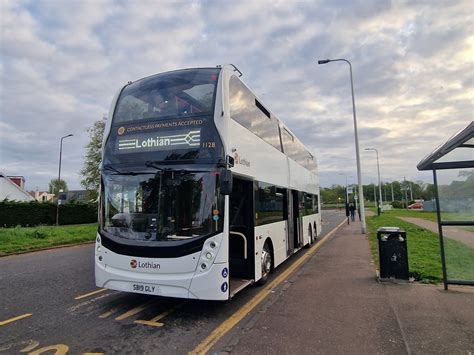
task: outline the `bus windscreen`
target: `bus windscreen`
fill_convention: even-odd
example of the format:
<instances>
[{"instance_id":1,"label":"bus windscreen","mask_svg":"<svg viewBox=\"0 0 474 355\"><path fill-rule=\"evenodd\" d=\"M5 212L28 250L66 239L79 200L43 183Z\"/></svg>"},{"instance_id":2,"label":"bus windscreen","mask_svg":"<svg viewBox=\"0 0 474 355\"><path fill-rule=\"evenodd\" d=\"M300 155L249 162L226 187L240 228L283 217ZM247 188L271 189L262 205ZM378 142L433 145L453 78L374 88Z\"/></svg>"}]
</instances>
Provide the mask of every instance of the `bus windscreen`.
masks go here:
<instances>
[{"instance_id":1,"label":"bus windscreen","mask_svg":"<svg viewBox=\"0 0 474 355\"><path fill-rule=\"evenodd\" d=\"M222 221L219 217L222 201L221 196L218 191L218 175L207 172L159 171L155 173L149 173L134 175L109 174L103 177L103 189L104 195L102 200L104 217L101 223L101 230L111 235L129 240L150 241L168 241L185 240L208 235L222 229Z\"/></svg>"},{"instance_id":2,"label":"bus windscreen","mask_svg":"<svg viewBox=\"0 0 474 355\"><path fill-rule=\"evenodd\" d=\"M156 75L136 81L123 89L116 106L113 121L113 125L140 120L175 117L182 117L213 114L216 87L220 68L210 69L189 69L169 72Z\"/></svg>"}]
</instances>

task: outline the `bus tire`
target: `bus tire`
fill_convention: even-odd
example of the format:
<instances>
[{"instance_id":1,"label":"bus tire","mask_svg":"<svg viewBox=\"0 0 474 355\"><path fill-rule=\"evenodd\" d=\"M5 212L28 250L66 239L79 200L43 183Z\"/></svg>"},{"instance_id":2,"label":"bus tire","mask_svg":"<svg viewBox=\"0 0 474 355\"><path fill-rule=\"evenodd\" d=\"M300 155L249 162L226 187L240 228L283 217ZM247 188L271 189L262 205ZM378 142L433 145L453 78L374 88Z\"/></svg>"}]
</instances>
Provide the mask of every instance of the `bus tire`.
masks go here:
<instances>
[{"instance_id":1,"label":"bus tire","mask_svg":"<svg viewBox=\"0 0 474 355\"><path fill-rule=\"evenodd\" d=\"M312 234L312 228L310 223L308 230L308 242L305 246L305 248L310 248L314 242Z\"/></svg>"},{"instance_id":2,"label":"bus tire","mask_svg":"<svg viewBox=\"0 0 474 355\"><path fill-rule=\"evenodd\" d=\"M268 280L269 276L272 271L273 267L273 257L270 245L269 245L268 241L266 241L263 247L261 257L262 276L261 277L257 283L258 286L261 286L265 284Z\"/></svg>"}]
</instances>

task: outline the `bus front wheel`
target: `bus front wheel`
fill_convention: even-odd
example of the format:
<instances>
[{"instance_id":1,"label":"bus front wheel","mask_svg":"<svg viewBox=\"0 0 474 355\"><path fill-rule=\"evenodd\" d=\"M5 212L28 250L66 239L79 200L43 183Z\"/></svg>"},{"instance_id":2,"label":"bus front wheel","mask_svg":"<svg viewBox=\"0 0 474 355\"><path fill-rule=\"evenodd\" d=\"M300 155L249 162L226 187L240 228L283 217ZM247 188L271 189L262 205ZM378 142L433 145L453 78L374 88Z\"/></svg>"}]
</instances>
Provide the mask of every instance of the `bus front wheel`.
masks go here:
<instances>
[{"instance_id":1,"label":"bus front wheel","mask_svg":"<svg viewBox=\"0 0 474 355\"><path fill-rule=\"evenodd\" d=\"M260 285L264 285L267 281L272 270L273 258L271 251L271 249L268 242L265 242L262 252L261 259L262 276L261 277L257 284Z\"/></svg>"}]
</instances>

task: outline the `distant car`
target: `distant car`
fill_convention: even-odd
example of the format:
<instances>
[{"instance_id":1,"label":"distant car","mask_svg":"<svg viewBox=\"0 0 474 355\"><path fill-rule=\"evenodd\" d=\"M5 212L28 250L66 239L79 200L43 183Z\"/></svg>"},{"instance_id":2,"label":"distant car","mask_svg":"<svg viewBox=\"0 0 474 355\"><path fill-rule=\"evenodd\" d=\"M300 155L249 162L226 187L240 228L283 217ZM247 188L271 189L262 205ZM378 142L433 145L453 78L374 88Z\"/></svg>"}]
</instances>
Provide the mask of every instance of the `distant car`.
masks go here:
<instances>
[{"instance_id":1,"label":"distant car","mask_svg":"<svg viewBox=\"0 0 474 355\"><path fill-rule=\"evenodd\" d=\"M413 209L422 210L423 208L423 203L419 202L416 202L408 206L408 209Z\"/></svg>"}]
</instances>

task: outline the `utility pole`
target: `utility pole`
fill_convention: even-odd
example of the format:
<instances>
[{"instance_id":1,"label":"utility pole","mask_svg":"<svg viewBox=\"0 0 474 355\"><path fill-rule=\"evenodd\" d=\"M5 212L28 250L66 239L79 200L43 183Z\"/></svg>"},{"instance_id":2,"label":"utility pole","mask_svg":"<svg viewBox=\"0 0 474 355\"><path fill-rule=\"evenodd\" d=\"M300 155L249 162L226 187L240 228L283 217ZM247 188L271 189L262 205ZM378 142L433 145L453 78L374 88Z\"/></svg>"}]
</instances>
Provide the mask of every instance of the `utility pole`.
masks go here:
<instances>
[{"instance_id":1,"label":"utility pole","mask_svg":"<svg viewBox=\"0 0 474 355\"><path fill-rule=\"evenodd\" d=\"M376 191L376 187L374 183L373 187L374 193L374 203L376 203L377 199Z\"/></svg>"},{"instance_id":2,"label":"utility pole","mask_svg":"<svg viewBox=\"0 0 474 355\"><path fill-rule=\"evenodd\" d=\"M404 191L405 201L404 205L405 203L405 208L409 207L408 206L407 195L407 188L406 179L404 175Z\"/></svg>"},{"instance_id":3,"label":"utility pole","mask_svg":"<svg viewBox=\"0 0 474 355\"><path fill-rule=\"evenodd\" d=\"M59 193L60 191L59 186L61 179L61 167L62 153L62 149L63 139L73 136L73 134L69 134L60 138L60 146L59 161L59 165L58 178L57 182L58 182L57 188L58 188L57 194L56 209L56 226L59 226L59 202L60 204Z\"/></svg>"}]
</instances>

